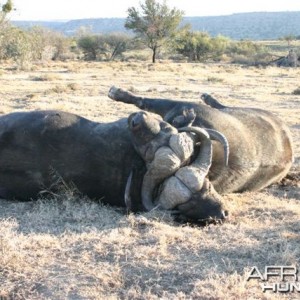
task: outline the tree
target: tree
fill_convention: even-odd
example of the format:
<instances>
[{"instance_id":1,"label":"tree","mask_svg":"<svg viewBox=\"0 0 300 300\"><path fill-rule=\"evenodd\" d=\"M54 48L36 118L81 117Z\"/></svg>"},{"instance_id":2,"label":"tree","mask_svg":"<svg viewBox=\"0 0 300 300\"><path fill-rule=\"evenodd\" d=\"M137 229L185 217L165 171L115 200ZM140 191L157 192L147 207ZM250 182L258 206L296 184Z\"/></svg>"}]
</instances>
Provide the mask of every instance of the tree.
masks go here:
<instances>
[{"instance_id":1,"label":"tree","mask_svg":"<svg viewBox=\"0 0 300 300\"><path fill-rule=\"evenodd\" d=\"M105 45L105 49L106 55L108 60L114 60L117 56L121 56L129 47L130 42L131 38L125 34L119 33L111 33L113 34L108 34L104 36Z\"/></svg>"},{"instance_id":2,"label":"tree","mask_svg":"<svg viewBox=\"0 0 300 300\"><path fill-rule=\"evenodd\" d=\"M142 40L152 51L152 62L155 63L157 53L158 49L171 39L175 33L182 19L183 12L175 8L170 9L167 5L165 0L162 4L155 0L145 0L145 2L140 4L141 12L136 8L132 7L128 9L128 15L125 24L125 28L129 29L136 33L138 38Z\"/></svg>"},{"instance_id":3,"label":"tree","mask_svg":"<svg viewBox=\"0 0 300 300\"><path fill-rule=\"evenodd\" d=\"M10 13L13 9L13 5L12 0L7 0L7 2L6 3L2 5L0 13L0 27L1 25L2 24L3 24L8 13Z\"/></svg>"}]
</instances>

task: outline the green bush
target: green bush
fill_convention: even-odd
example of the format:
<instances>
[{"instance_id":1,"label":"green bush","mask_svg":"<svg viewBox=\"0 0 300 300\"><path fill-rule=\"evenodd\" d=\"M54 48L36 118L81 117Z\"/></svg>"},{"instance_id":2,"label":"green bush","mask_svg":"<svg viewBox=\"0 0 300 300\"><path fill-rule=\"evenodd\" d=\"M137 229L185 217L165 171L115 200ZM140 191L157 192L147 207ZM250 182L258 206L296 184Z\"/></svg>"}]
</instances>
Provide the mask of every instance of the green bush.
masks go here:
<instances>
[{"instance_id":1,"label":"green bush","mask_svg":"<svg viewBox=\"0 0 300 300\"><path fill-rule=\"evenodd\" d=\"M266 64L272 60L272 58L267 47L255 43L251 41L232 41L227 49L226 54L231 58L231 62L234 63L250 65L262 65Z\"/></svg>"},{"instance_id":2,"label":"green bush","mask_svg":"<svg viewBox=\"0 0 300 300\"><path fill-rule=\"evenodd\" d=\"M126 50L130 48L130 44L131 38L124 34L105 34L101 35L87 35L79 37L77 42L78 46L83 52L85 60L108 60L110 61L116 59L116 57L122 57L122 55Z\"/></svg>"},{"instance_id":3,"label":"green bush","mask_svg":"<svg viewBox=\"0 0 300 300\"><path fill-rule=\"evenodd\" d=\"M7 59L13 59L17 63L19 68L23 69L27 67L28 63L31 61L32 57L30 37L28 33L18 28L9 26L6 30L2 32L2 37L0 47L0 59L4 60Z\"/></svg>"},{"instance_id":4,"label":"green bush","mask_svg":"<svg viewBox=\"0 0 300 300\"><path fill-rule=\"evenodd\" d=\"M194 31L188 30L184 30L178 34L174 41L173 46L175 52L182 55L192 61L199 61L203 62L209 60L219 61L221 57L225 52L227 48L230 40L223 36L211 37L208 33L204 32Z\"/></svg>"},{"instance_id":5,"label":"green bush","mask_svg":"<svg viewBox=\"0 0 300 300\"><path fill-rule=\"evenodd\" d=\"M56 32L40 27L35 27L28 30L23 30L19 28L7 25L1 32L0 47L0 60L6 60L11 59L16 62L19 68L26 69L32 61L41 60L60 59L60 60L64 59L70 51L71 40Z\"/></svg>"},{"instance_id":6,"label":"green bush","mask_svg":"<svg viewBox=\"0 0 300 300\"><path fill-rule=\"evenodd\" d=\"M93 35L89 35L87 36L83 36L78 39L77 44L79 48L83 51L85 60L96 60L97 58L98 49L97 36Z\"/></svg>"}]
</instances>

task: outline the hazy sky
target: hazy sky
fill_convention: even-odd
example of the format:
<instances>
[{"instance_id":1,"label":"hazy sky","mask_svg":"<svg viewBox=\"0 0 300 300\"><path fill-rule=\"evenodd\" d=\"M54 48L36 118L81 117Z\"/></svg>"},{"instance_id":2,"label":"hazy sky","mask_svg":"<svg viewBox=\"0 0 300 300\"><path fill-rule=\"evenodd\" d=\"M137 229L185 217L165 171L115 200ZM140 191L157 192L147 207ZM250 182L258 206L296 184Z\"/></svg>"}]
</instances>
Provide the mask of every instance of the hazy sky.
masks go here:
<instances>
[{"instance_id":1,"label":"hazy sky","mask_svg":"<svg viewBox=\"0 0 300 300\"><path fill-rule=\"evenodd\" d=\"M133 6L138 7L141 0L52 0L14 0L17 11L12 14L10 18L14 20L64 20L86 18L113 17L126 17L127 13L127 8ZM247 1L239 0L208 0L203 1L199 0L170 0L166 3L171 7L175 7L184 11L186 16L198 16L223 15L241 12L268 11L300 11L300 0L251 0ZM6 0L0 0L2 5Z\"/></svg>"}]
</instances>

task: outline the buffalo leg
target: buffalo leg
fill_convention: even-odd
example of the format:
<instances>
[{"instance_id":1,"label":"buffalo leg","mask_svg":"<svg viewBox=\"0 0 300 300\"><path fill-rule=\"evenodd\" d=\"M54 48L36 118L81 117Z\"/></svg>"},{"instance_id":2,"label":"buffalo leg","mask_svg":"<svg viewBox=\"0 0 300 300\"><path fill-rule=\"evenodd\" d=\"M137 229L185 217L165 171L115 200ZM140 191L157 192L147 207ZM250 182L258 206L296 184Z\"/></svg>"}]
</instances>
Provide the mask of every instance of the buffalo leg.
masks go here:
<instances>
[{"instance_id":1,"label":"buffalo leg","mask_svg":"<svg viewBox=\"0 0 300 300\"><path fill-rule=\"evenodd\" d=\"M118 88L114 86L112 86L109 91L108 96L110 98L113 100L129 104L133 104L139 108L143 110L149 111L160 115L163 116L178 104L178 102L176 101L165 99L160 99L148 98L136 96L135 95L120 88Z\"/></svg>"}]
</instances>

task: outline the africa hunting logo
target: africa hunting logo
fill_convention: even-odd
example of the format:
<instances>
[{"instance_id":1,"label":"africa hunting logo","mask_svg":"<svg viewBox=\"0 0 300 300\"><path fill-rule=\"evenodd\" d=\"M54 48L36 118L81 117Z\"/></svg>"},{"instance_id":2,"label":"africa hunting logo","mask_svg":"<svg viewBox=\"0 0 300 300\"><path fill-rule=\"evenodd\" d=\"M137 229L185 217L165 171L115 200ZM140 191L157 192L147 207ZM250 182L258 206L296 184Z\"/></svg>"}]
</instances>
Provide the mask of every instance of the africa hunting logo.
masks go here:
<instances>
[{"instance_id":1,"label":"africa hunting logo","mask_svg":"<svg viewBox=\"0 0 300 300\"><path fill-rule=\"evenodd\" d=\"M270 291L276 293L288 293L295 292L300 293L300 285L298 273L299 273L296 266L276 266L266 266L262 272L255 266L251 268L250 272L248 274L247 281L252 280L259 280L263 292Z\"/></svg>"}]
</instances>

